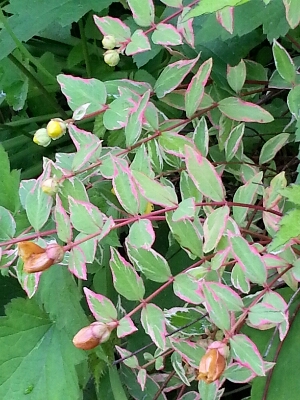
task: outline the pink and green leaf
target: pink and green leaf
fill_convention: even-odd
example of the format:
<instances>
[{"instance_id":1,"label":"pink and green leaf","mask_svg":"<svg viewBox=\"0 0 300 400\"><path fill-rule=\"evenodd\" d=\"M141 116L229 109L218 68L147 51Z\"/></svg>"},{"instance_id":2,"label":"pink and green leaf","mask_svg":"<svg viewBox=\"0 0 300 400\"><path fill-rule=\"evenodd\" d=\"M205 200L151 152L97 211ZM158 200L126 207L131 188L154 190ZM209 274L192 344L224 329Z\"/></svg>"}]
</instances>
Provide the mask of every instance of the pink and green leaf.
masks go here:
<instances>
[{"instance_id":1,"label":"pink and green leaf","mask_svg":"<svg viewBox=\"0 0 300 400\"><path fill-rule=\"evenodd\" d=\"M166 345L166 338L167 332L165 323L165 319L163 311L155 305L151 303L145 305L142 310L141 315L141 322L143 327L145 331L151 338L158 348L164 350Z\"/></svg>"},{"instance_id":2,"label":"pink and green leaf","mask_svg":"<svg viewBox=\"0 0 300 400\"><path fill-rule=\"evenodd\" d=\"M86 287L83 288L89 308L92 313L97 321L105 323L111 322L117 319L117 311L113 303L109 299L102 295L94 292Z\"/></svg>"},{"instance_id":3,"label":"pink and green leaf","mask_svg":"<svg viewBox=\"0 0 300 400\"><path fill-rule=\"evenodd\" d=\"M218 107L221 112L226 116L231 119L237 121L249 122L268 123L273 121L274 119L272 115L261 107L255 104L248 102L242 100L236 97L229 97L222 100L218 103Z\"/></svg>"}]
</instances>

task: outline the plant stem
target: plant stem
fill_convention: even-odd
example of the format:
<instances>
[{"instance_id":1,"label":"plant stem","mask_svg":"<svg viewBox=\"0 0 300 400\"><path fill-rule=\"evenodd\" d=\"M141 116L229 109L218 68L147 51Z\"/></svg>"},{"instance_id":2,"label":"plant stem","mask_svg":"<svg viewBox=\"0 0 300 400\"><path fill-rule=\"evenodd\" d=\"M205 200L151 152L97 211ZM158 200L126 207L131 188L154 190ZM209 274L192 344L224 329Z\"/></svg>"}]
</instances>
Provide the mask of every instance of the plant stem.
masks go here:
<instances>
[{"instance_id":1,"label":"plant stem","mask_svg":"<svg viewBox=\"0 0 300 400\"><path fill-rule=\"evenodd\" d=\"M83 51L83 53L85 61L87 76L89 78L93 77L92 76L90 59L88 51L87 42L87 40L85 34L84 27L82 19L80 19L78 23L80 34Z\"/></svg>"}]
</instances>

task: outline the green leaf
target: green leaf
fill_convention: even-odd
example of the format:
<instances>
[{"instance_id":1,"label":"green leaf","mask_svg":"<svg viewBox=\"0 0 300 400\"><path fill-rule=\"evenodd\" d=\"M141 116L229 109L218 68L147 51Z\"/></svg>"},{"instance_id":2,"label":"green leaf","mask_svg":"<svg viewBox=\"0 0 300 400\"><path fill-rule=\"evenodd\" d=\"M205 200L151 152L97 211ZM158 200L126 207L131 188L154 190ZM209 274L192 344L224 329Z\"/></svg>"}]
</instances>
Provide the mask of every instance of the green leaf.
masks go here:
<instances>
[{"instance_id":1,"label":"green leaf","mask_svg":"<svg viewBox=\"0 0 300 400\"><path fill-rule=\"evenodd\" d=\"M133 301L138 300L142 300L145 293L145 290L142 278L138 275L132 266L119 254L117 250L111 247L111 252L110 267L112 271L113 279L113 283L116 291L127 299Z\"/></svg>"},{"instance_id":2,"label":"green leaf","mask_svg":"<svg viewBox=\"0 0 300 400\"><path fill-rule=\"evenodd\" d=\"M196 63L199 57L191 60L181 60L171 64L166 67L162 72L158 78L154 87L155 92L158 98L162 98L168 93L172 92L183 80L186 76L189 73Z\"/></svg>"},{"instance_id":3,"label":"green leaf","mask_svg":"<svg viewBox=\"0 0 300 400\"><path fill-rule=\"evenodd\" d=\"M169 266L165 258L158 253L152 249L136 248L127 243L127 247L128 255L130 259L138 270L144 274L147 278L156 282L160 282L162 283L168 281L172 276Z\"/></svg>"},{"instance_id":4,"label":"green leaf","mask_svg":"<svg viewBox=\"0 0 300 400\"><path fill-rule=\"evenodd\" d=\"M137 215L139 211L139 197L138 188L134 179L133 171L130 170L128 166L124 166L116 159L115 165L115 169L117 173L112 182L114 191L121 205L128 214Z\"/></svg>"},{"instance_id":5,"label":"green leaf","mask_svg":"<svg viewBox=\"0 0 300 400\"><path fill-rule=\"evenodd\" d=\"M278 151L287 143L290 137L289 133L284 132L277 135L270 139L265 143L264 144L261 150L259 158L259 164L263 164L273 160Z\"/></svg>"},{"instance_id":6,"label":"green leaf","mask_svg":"<svg viewBox=\"0 0 300 400\"><path fill-rule=\"evenodd\" d=\"M172 207L178 204L177 196L175 191L172 187L168 186L164 186L158 182L142 173L138 171L132 171L132 174L140 190L141 195L147 199L151 203L160 205L166 207Z\"/></svg>"},{"instance_id":7,"label":"green leaf","mask_svg":"<svg viewBox=\"0 0 300 400\"><path fill-rule=\"evenodd\" d=\"M71 242L72 234L72 230L69 215L67 214L65 209L63 208L62 203L58 195L56 197L56 203L54 211L57 232L58 238L67 244L70 240Z\"/></svg>"},{"instance_id":8,"label":"green leaf","mask_svg":"<svg viewBox=\"0 0 300 400\"><path fill-rule=\"evenodd\" d=\"M133 18L137 25L141 26L142 27L147 27L153 24L154 22L154 6L152 0L128 0L128 4L131 10L133 17Z\"/></svg>"},{"instance_id":9,"label":"green leaf","mask_svg":"<svg viewBox=\"0 0 300 400\"><path fill-rule=\"evenodd\" d=\"M197 346L196 343L187 340L173 339L171 336L171 342L172 346L182 357L188 361L189 365L190 365L195 368L198 368L201 359L205 353L205 351L202 346Z\"/></svg>"},{"instance_id":10,"label":"green leaf","mask_svg":"<svg viewBox=\"0 0 300 400\"><path fill-rule=\"evenodd\" d=\"M209 313L210 320L220 329L224 331L229 330L230 326L230 315L228 309L224 305L220 298L214 293L210 291L209 287L203 284L203 292L205 299L206 308Z\"/></svg>"},{"instance_id":11,"label":"green leaf","mask_svg":"<svg viewBox=\"0 0 300 400\"><path fill-rule=\"evenodd\" d=\"M290 111L294 117L298 120L300 117L300 85L298 85L294 87L289 91L287 99L287 103Z\"/></svg>"},{"instance_id":12,"label":"green leaf","mask_svg":"<svg viewBox=\"0 0 300 400\"><path fill-rule=\"evenodd\" d=\"M234 97L229 97L222 100L218 103L218 107L221 112L229 118L238 121L249 122L268 123L273 121L274 119L272 115L261 107L252 103L244 101L238 98Z\"/></svg>"},{"instance_id":13,"label":"green leaf","mask_svg":"<svg viewBox=\"0 0 300 400\"><path fill-rule=\"evenodd\" d=\"M139 140L142 130L142 126L145 110L149 101L150 95L150 89L141 97L135 107L134 111L130 115L127 123L125 127L126 145L128 147L134 144Z\"/></svg>"},{"instance_id":14,"label":"green leaf","mask_svg":"<svg viewBox=\"0 0 300 400\"><path fill-rule=\"evenodd\" d=\"M127 238L128 242L128 243L137 248L141 248L142 247L146 249L150 249L152 246L154 242L155 238L155 234L152 225L151 221L150 221L146 219L140 219L132 224L130 227L129 233Z\"/></svg>"},{"instance_id":15,"label":"green leaf","mask_svg":"<svg viewBox=\"0 0 300 400\"><path fill-rule=\"evenodd\" d=\"M225 142L225 149L226 161L230 161L235 155L242 146L242 150L243 149L243 145L242 141L244 133L245 125L246 124L242 123L232 129L228 137Z\"/></svg>"},{"instance_id":16,"label":"green leaf","mask_svg":"<svg viewBox=\"0 0 300 400\"><path fill-rule=\"evenodd\" d=\"M57 79L61 87L61 91L65 96L67 100L69 107L74 111L83 105L89 103L87 111L88 114L98 111L102 109L106 102L106 88L104 83L99 80L95 79L84 79L75 77L70 75L66 75L60 74Z\"/></svg>"},{"instance_id":17,"label":"green leaf","mask_svg":"<svg viewBox=\"0 0 300 400\"><path fill-rule=\"evenodd\" d=\"M158 348L164 350L166 345L166 337L165 337L167 333L165 323L165 319L163 311L158 307L154 304L148 303L143 308L141 314L141 322L143 327L145 331L151 338Z\"/></svg>"},{"instance_id":18,"label":"green leaf","mask_svg":"<svg viewBox=\"0 0 300 400\"><path fill-rule=\"evenodd\" d=\"M103 219L102 214L97 207L88 202L84 202L76 200L69 196L70 219L72 224L74 228L80 232L87 234L93 234L101 230L103 226Z\"/></svg>"},{"instance_id":19,"label":"green leaf","mask_svg":"<svg viewBox=\"0 0 300 400\"><path fill-rule=\"evenodd\" d=\"M282 248L290 239L297 238L300 234L300 209L294 209L282 217L279 223L280 227L276 233L275 237L272 241L268 247L268 252L276 252Z\"/></svg>"},{"instance_id":20,"label":"green leaf","mask_svg":"<svg viewBox=\"0 0 300 400\"><path fill-rule=\"evenodd\" d=\"M273 47L272 47L274 59L277 71L283 79L290 83L294 83L296 78L296 69L294 64L290 56L283 46L281 46L275 39L273 42Z\"/></svg>"},{"instance_id":21,"label":"green leaf","mask_svg":"<svg viewBox=\"0 0 300 400\"><path fill-rule=\"evenodd\" d=\"M0 206L0 239L1 241L5 241L13 238L16 230L16 223L13 217L10 212L6 209L4 207Z\"/></svg>"},{"instance_id":22,"label":"green leaf","mask_svg":"<svg viewBox=\"0 0 300 400\"><path fill-rule=\"evenodd\" d=\"M117 311L115 307L111 301L107 298L101 294L97 294L91 290L84 286L84 291L88 305L92 313L97 321L105 323L110 322L117 319Z\"/></svg>"},{"instance_id":23,"label":"green leaf","mask_svg":"<svg viewBox=\"0 0 300 400\"><path fill-rule=\"evenodd\" d=\"M186 146L186 162L187 170L189 174L195 185L202 194L207 197L215 201L223 201L225 196L222 181L212 164L204 157L200 153L188 146Z\"/></svg>"},{"instance_id":24,"label":"green leaf","mask_svg":"<svg viewBox=\"0 0 300 400\"><path fill-rule=\"evenodd\" d=\"M210 214L208 216L205 220L203 227L204 235L204 243L203 250L205 254L213 250L217 245L223 234L225 230L228 217L230 212L229 207L223 206L215 210Z\"/></svg>"},{"instance_id":25,"label":"green leaf","mask_svg":"<svg viewBox=\"0 0 300 400\"><path fill-rule=\"evenodd\" d=\"M147 37L142 30L138 29L132 35L129 43L126 47L125 51L127 56L128 56L142 52L152 49L151 48L149 41Z\"/></svg>"},{"instance_id":26,"label":"green leaf","mask_svg":"<svg viewBox=\"0 0 300 400\"><path fill-rule=\"evenodd\" d=\"M81 386L86 382L80 382L77 374L76 365L87 361L87 354L73 346L70 331L58 326L55 322L51 321L48 315L41 310L34 300L15 299L6 308L7 317L1 317L0 340L1 351L0 358L0 395L3 400L22 399L30 389L30 399L35 400L41 400L41 395L48 400L56 400L62 398L69 400L81 398ZM47 373L41 374L41 371L47 371Z\"/></svg>"},{"instance_id":27,"label":"green leaf","mask_svg":"<svg viewBox=\"0 0 300 400\"><path fill-rule=\"evenodd\" d=\"M60 197L62 204L63 208L67 211L69 210L69 196L73 198L74 199L85 202L89 202L89 199L84 185L79 178L75 177L72 178L67 179L66 178L60 186L60 190L58 194Z\"/></svg>"},{"instance_id":28,"label":"green leaf","mask_svg":"<svg viewBox=\"0 0 300 400\"><path fill-rule=\"evenodd\" d=\"M158 44L165 46L174 46L182 44L182 38L180 34L173 25L170 24L160 23L158 24L157 24L155 29L151 37L153 43Z\"/></svg>"},{"instance_id":29,"label":"green leaf","mask_svg":"<svg viewBox=\"0 0 300 400\"><path fill-rule=\"evenodd\" d=\"M280 194L287 198L290 201L298 205L300 205L300 185L295 185L293 184L288 187L284 188L280 190Z\"/></svg>"},{"instance_id":30,"label":"green leaf","mask_svg":"<svg viewBox=\"0 0 300 400\"><path fill-rule=\"evenodd\" d=\"M114 36L115 39L117 44L119 44L123 42L127 42L130 38L131 35L130 28L118 18L113 18L109 16L103 17L101 18L96 15L94 15L94 21L96 25L103 35L103 36L107 36L109 35Z\"/></svg>"},{"instance_id":31,"label":"green leaf","mask_svg":"<svg viewBox=\"0 0 300 400\"><path fill-rule=\"evenodd\" d=\"M227 68L227 79L228 83L232 89L236 92L240 92L245 82L246 76L246 67L245 62L241 59L240 63L233 67L229 66Z\"/></svg>"},{"instance_id":32,"label":"green leaf","mask_svg":"<svg viewBox=\"0 0 300 400\"><path fill-rule=\"evenodd\" d=\"M45 224L48 220L51 210L53 202L52 197L42 191L41 186L39 181L36 181L35 185L31 191L28 194L26 198L26 211L27 217L30 223L36 231L39 231Z\"/></svg>"},{"instance_id":33,"label":"green leaf","mask_svg":"<svg viewBox=\"0 0 300 400\"><path fill-rule=\"evenodd\" d=\"M200 295L200 289L198 280L188 272L176 275L173 285L174 294L181 299L186 302L193 304L201 304L204 299L202 295ZM205 273L202 275L205 276Z\"/></svg>"},{"instance_id":34,"label":"green leaf","mask_svg":"<svg viewBox=\"0 0 300 400\"><path fill-rule=\"evenodd\" d=\"M240 5L249 1L250 0L215 0L213 3L209 0L201 0L201 2L196 5L187 15L188 16L185 17L190 18L198 16L209 13L213 13L217 11L221 10L226 7L231 6L231 7Z\"/></svg>"},{"instance_id":35,"label":"green leaf","mask_svg":"<svg viewBox=\"0 0 300 400\"><path fill-rule=\"evenodd\" d=\"M230 344L233 357L237 360L241 362L242 364L247 365L258 375L263 376L265 375L264 366L263 360L255 344L245 335L241 334L238 334L233 336L230 340Z\"/></svg>"},{"instance_id":36,"label":"green leaf","mask_svg":"<svg viewBox=\"0 0 300 400\"><path fill-rule=\"evenodd\" d=\"M284 5L286 10L286 18L289 24L292 29L296 28L299 25L300 21L300 10L298 0L283 0Z\"/></svg>"},{"instance_id":37,"label":"green leaf","mask_svg":"<svg viewBox=\"0 0 300 400\"><path fill-rule=\"evenodd\" d=\"M20 172L15 170L10 171L10 164L8 156L1 144L0 147L0 188L1 186L0 195L0 205L13 212L15 212L19 207L19 198L18 194L20 179ZM2 30L0 34L1 37Z\"/></svg>"},{"instance_id":38,"label":"green leaf","mask_svg":"<svg viewBox=\"0 0 300 400\"><path fill-rule=\"evenodd\" d=\"M204 93L204 89L211 72L212 67L214 59L210 58L201 65L196 74L192 79L185 93L185 102L186 114L189 118L195 113L199 106L202 100Z\"/></svg>"}]
</instances>

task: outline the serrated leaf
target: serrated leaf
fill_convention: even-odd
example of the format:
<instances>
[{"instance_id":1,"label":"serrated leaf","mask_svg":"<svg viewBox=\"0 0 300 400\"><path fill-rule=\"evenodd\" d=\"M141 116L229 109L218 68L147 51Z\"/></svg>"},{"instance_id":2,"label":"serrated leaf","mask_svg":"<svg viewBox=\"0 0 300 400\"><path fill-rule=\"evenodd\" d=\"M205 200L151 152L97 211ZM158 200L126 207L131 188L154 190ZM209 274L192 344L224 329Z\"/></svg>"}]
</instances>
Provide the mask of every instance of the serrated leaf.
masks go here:
<instances>
[{"instance_id":1,"label":"serrated leaf","mask_svg":"<svg viewBox=\"0 0 300 400\"><path fill-rule=\"evenodd\" d=\"M268 251L271 253L275 253L279 251L290 239L297 238L300 234L300 209L294 209L290 211L290 212L283 216L279 223L280 226L278 231L276 233L275 237L272 241L268 247Z\"/></svg>"},{"instance_id":2,"label":"serrated leaf","mask_svg":"<svg viewBox=\"0 0 300 400\"><path fill-rule=\"evenodd\" d=\"M202 194L207 197L215 201L220 201L224 200L224 189L221 178L220 178L212 164L204 157L197 151L190 147L186 146L186 162L187 170L189 174L195 185Z\"/></svg>"},{"instance_id":3,"label":"serrated leaf","mask_svg":"<svg viewBox=\"0 0 300 400\"><path fill-rule=\"evenodd\" d=\"M172 276L169 265L168 264L164 257L152 249L136 248L128 243L126 243L127 247L128 255L130 259L138 270L144 274L147 278L152 280L156 282L160 282L162 283L168 281Z\"/></svg>"},{"instance_id":4,"label":"serrated leaf","mask_svg":"<svg viewBox=\"0 0 300 400\"><path fill-rule=\"evenodd\" d=\"M294 64L293 61L288 53L283 46L279 44L275 39L273 42L273 47L272 47L274 59L277 71L283 79L290 83L295 83L296 75L296 69Z\"/></svg>"},{"instance_id":5,"label":"serrated leaf","mask_svg":"<svg viewBox=\"0 0 300 400\"><path fill-rule=\"evenodd\" d=\"M201 15L209 13L213 13L222 9L229 6L232 7L240 5L249 1L250 0L215 0L213 3L209 0L201 0L201 2L196 5L192 10L192 11L188 13L187 18L195 17Z\"/></svg>"},{"instance_id":6,"label":"serrated leaf","mask_svg":"<svg viewBox=\"0 0 300 400\"><path fill-rule=\"evenodd\" d=\"M203 63L199 68L195 76L194 76L189 84L187 89L185 93L185 104L186 114L189 118L195 113L199 106L202 100L204 93L204 89L211 72L212 67L214 59L210 58Z\"/></svg>"},{"instance_id":7,"label":"serrated leaf","mask_svg":"<svg viewBox=\"0 0 300 400\"><path fill-rule=\"evenodd\" d=\"M57 78L59 84L60 84L62 93L64 94L67 100L69 107L74 111L85 104L90 103L87 109L87 113L92 113L98 111L102 109L106 102L106 91L105 84L99 80L95 79L84 79L76 77L70 75L66 75L60 74Z\"/></svg>"},{"instance_id":8,"label":"serrated leaf","mask_svg":"<svg viewBox=\"0 0 300 400\"><path fill-rule=\"evenodd\" d=\"M228 65L227 68L227 80L231 88L236 92L240 92L245 82L246 76L246 67L245 62L241 59L240 63L233 67L232 67Z\"/></svg>"},{"instance_id":9,"label":"serrated leaf","mask_svg":"<svg viewBox=\"0 0 300 400\"><path fill-rule=\"evenodd\" d=\"M270 139L265 143L264 144L261 150L259 158L259 164L263 164L273 160L278 151L288 142L290 135L290 134L285 132L277 135Z\"/></svg>"},{"instance_id":10,"label":"serrated leaf","mask_svg":"<svg viewBox=\"0 0 300 400\"><path fill-rule=\"evenodd\" d=\"M151 338L158 348L164 350L166 345L166 335L167 333L165 323L165 319L164 314L160 308L153 304L149 303L143 307L141 314L141 322L143 327L145 331Z\"/></svg>"},{"instance_id":11,"label":"serrated leaf","mask_svg":"<svg viewBox=\"0 0 300 400\"><path fill-rule=\"evenodd\" d=\"M111 247L111 252L110 267L112 271L113 279L113 283L116 291L128 300L134 301L137 300L142 300L145 293L145 290L142 278L138 275L132 266L119 254L117 250Z\"/></svg>"},{"instance_id":12,"label":"serrated leaf","mask_svg":"<svg viewBox=\"0 0 300 400\"><path fill-rule=\"evenodd\" d=\"M133 18L137 25L141 26L142 27L147 27L153 24L154 22L154 8L153 1L151 0L128 0L128 4L131 10Z\"/></svg>"},{"instance_id":13,"label":"serrated leaf","mask_svg":"<svg viewBox=\"0 0 300 400\"><path fill-rule=\"evenodd\" d=\"M253 103L247 102L235 97L229 97L222 100L218 103L218 107L221 112L230 119L238 121L249 122L268 123L273 121L274 119L272 115L261 107Z\"/></svg>"},{"instance_id":14,"label":"serrated leaf","mask_svg":"<svg viewBox=\"0 0 300 400\"><path fill-rule=\"evenodd\" d=\"M142 30L138 29L133 33L127 46L125 51L127 56L133 55L142 52L146 51L151 50L151 46L147 36L146 36Z\"/></svg>"},{"instance_id":15,"label":"serrated leaf","mask_svg":"<svg viewBox=\"0 0 300 400\"><path fill-rule=\"evenodd\" d=\"M166 67L162 72L158 78L154 87L155 92L158 98L161 98L175 89L179 85L194 66L198 60L199 56L197 58L190 60L181 60L171 64Z\"/></svg>"},{"instance_id":16,"label":"serrated leaf","mask_svg":"<svg viewBox=\"0 0 300 400\"><path fill-rule=\"evenodd\" d=\"M158 44L165 46L174 46L182 44L182 38L180 34L173 25L170 24L160 23L158 24L157 24L155 29L151 37L153 43Z\"/></svg>"},{"instance_id":17,"label":"serrated leaf","mask_svg":"<svg viewBox=\"0 0 300 400\"><path fill-rule=\"evenodd\" d=\"M30 399L35 400L40 400L42 394L48 400L55 400L59 398L70 400L80 398L82 390L76 367L80 363L88 361L84 352L75 348L72 343L72 335L69 330L57 326L55 322L50 320L48 315L32 300L16 299L6 307L7 316L1 318L0 339L1 346L0 363L0 395L3 400L22 399L30 389ZM72 320L72 330L77 329ZM46 369L48 374L41 374Z\"/></svg>"},{"instance_id":18,"label":"serrated leaf","mask_svg":"<svg viewBox=\"0 0 300 400\"><path fill-rule=\"evenodd\" d=\"M295 185L293 184L289 186L284 188L281 188L280 193L282 195L287 198L288 198L288 200L298 205L300 205L300 185Z\"/></svg>"}]
</instances>

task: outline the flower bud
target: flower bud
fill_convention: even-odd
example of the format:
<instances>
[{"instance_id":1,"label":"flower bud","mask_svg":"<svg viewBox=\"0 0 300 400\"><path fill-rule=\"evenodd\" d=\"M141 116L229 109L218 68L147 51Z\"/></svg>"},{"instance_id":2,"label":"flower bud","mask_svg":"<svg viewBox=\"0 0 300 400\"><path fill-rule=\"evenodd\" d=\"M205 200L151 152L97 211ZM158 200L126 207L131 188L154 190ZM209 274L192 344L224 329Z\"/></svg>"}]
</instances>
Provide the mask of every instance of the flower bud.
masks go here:
<instances>
[{"instance_id":1,"label":"flower bud","mask_svg":"<svg viewBox=\"0 0 300 400\"><path fill-rule=\"evenodd\" d=\"M42 191L50 196L52 196L56 194L58 190L59 184L58 186L58 181L54 178L48 178L50 179L46 179L42 184Z\"/></svg>"},{"instance_id":2,"label":"flower bud","mask_svg":"<svg viewBox=\"0 0 300 400\"><path fill-rule=\"evenodd\" d=\"M100 322L95 322L90 325L81 329L73 338L73 344L78 348L85 350L89 350L94 348L100 344L105 342L109 339L112 329L111 327L104 323Z\"/></svg>"},{"instance_id":3,"label":"flower bud","mask_svg":"<svg viewBox=\"0 0 300 400\"><path fill-rule=\"evenodd\" d=\"M116 40L114 36L112 35L105 35L102 41L103 48L106 49L110 50L115 48L116 46Z\"/></svg>"},{"instance_id":4,"label":"flower bud","mask_svg":"<svg viewBox=\"0 0 300 400\"><path fill-rule=\"evenodd\" d=\"M50 144L51 140L51 139L48 135L47 131L45 128L41 128L36 131L33 138L33 142L41 146L46 147Z\"/></svg>"},{"instance_id":5,"label":"flower bud","mask_svg":"<svg viewBox=\"0 0 300 400\"><path fill-rule=\"evenodd\" d=\"M28 273L32 273L41 272L51 267L53 265L63 260L64 254L64 249L60 246L56 244L50 245L45 249L36 244L32 242L28 241L29 242L20 242L18 245L18 252L20 256L24 263L23 270Z\"/></svg>"},{"instance_id":6,"label":"flower bud","mask_svg":"<svg viewBox=\"0 0 300 400\"><path fill-rule=\"evenodd\" d=\"M63 136L65 134L67 125L63 120L59 118L54 118L56 119L51 119L47 125L47 133L50 138L54 140L56 140Z\"/></svg>"},{"instance_id":7,"label":"flower bud","mask_svg":"<svg viewBox=\"0 0 300 400\"><path fill-rule=\"evenodd\" d=\"M147 202L147 203L144 214L148 214L152 212L154 208L153 204L149 202Z\"/></svg>"},{"instance_id":8,"label":"flower bud","mask_svg":"<svg viewBox=\"0 0 300 400\"><path fill-rule=\"evenodd\" d=\"M202 358L200 362L199 368L199 372L197 378L198 380L202 380L208 384L213 382L217 380L221 375L225 369L226 363L224 356L221 354L217 348L210 348Z\"/></svg>"},{"instance_id":9,"label":"flower bud","mask_svg":"<svg viewBox=\"0 0 300 400\"><path fill-rule=\"evenodd\" d=\"M104 59L105 63L112 67L116 66L119 63L120 59L119 52L116 50L107 50L104 54Z\"/></svg>"}]
</instances>

